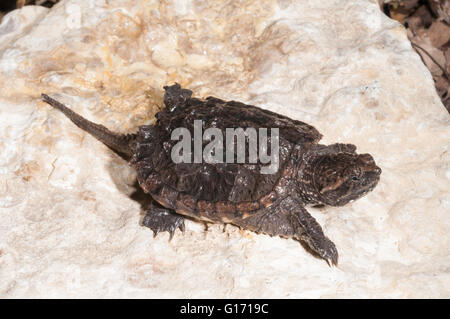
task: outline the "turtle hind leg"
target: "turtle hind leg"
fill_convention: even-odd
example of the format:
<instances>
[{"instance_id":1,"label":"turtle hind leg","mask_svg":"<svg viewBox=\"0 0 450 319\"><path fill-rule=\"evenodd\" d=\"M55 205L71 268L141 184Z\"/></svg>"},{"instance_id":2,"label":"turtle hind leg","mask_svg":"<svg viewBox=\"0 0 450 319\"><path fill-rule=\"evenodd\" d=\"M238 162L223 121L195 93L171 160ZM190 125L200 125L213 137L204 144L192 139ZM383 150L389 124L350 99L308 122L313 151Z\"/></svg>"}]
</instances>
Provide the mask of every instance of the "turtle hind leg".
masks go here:
<instances>
[{"instance_id":1,"label":"turtle hind leg","mask_svg":"<svg viewBox=\"0 0 450 319\"><path fill-rule=\"evenodd\" d=\"M149 228L153 231L155 237L160 232L164 231L168 231L170 235L170 241L174 234L174 233L177 228L184 232L185 228L184 221L184 217L176 213L174 210L156 206L157 205L152 204L147 210L142 223L144 227L145 226Z\"/></svg>"}]
</instances>

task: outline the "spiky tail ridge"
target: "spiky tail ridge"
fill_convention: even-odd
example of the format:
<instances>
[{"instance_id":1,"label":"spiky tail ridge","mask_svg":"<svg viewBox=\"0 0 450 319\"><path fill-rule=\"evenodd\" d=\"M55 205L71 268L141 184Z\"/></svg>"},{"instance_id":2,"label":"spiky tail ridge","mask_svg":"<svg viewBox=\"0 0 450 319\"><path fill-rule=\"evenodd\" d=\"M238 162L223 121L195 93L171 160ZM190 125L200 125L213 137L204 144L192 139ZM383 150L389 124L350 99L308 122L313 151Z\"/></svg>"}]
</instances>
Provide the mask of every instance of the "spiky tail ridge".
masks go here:
<instances>
[{"instance_id":1,"label":"spiky tail ridge","mask_svg":"<svg viewBox=\"0 0 450 319\"><path fill-rule=\"evenodd\" d=\"M123 155L125 155L130 159L134 152L134 146L137 134L119 134L111 131L102 125L94 123L84 118L64 105L45 94L40 95L44 101L53 107L59 110L77 126L90 134L113 150Z\"/></svg>"}]
</instances>

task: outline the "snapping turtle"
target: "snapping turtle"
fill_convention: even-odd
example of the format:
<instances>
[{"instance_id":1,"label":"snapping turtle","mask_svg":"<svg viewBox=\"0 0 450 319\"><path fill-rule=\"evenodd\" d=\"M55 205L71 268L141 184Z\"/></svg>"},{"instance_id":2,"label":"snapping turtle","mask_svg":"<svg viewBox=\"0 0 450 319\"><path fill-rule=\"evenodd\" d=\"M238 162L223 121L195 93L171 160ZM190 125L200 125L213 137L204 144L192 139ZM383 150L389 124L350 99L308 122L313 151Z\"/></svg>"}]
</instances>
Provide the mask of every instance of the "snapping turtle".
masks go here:
<instances>
[{"instance_id":1,"label":"snapping turtle","mask_svg":"<svg viewBox=\"0 0 450 319\"><path fill-rule=\"evenodd\" d=\"M140 126L137 133L124 135L112 132L105 127L88 121L62 104L46 95L41 95L44 101L63 112L71 121L117 152L127 157L137 172L139 186L154 199L155 203L150 206L143 220L143 225L153 230L155 235L161 231L168 231L171 238L177 227L184 231L184 215L195 219L215 223L230 223L255 232L295 239L305 243L313 253L335 265L338 261L338 253L334 244L324 234L320 225L305 209L305 205L322 205L341 206L370 192L378 183L381 172L370 154L357 154L353 144L337 144L325 145L317 144L322 135L313 127L305 123L253 106L234 101L226 101L212 97L203 99L192 98L192 91L182 88L178 83L165 88L164 102L165 108L156 115L157 124ZM195 161L191 163L173 161L172 151L178 141L171 138L173 133L178 128L195 135L195 125L200 120L203 129L213 128L224 134L227 128L278 128L278 169L274 172L263 174L260 169L265 165L260 160L249 162L250 152L245 149L245 161L235 161L238 147L234 147L237 142L233 135L231 147L232 162ZM207 142L203 138L200 142L202 146ZM186 151L188 158L192 159L192 154Z\"/></svg>"}]
</instances>

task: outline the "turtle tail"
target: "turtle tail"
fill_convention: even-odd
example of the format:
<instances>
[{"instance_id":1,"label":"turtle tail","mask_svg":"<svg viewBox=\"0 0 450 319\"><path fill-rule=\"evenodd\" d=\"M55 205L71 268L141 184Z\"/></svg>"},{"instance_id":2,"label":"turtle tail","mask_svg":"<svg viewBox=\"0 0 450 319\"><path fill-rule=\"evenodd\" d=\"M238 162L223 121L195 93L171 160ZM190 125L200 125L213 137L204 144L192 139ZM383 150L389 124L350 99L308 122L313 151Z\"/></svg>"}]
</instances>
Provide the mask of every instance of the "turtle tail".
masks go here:
<instances>
[{"instance_id":1,"label":"turtle tail","mask_svg":"<svg viewBox=\"0 0 450 319\"><path fill-rule=\"evenodd\" d=\"M87 132L110 148L114 151L130 159L134 152L136 142L137 134L119 134L111 131L102 125L94 123L84 118L64 105L45 94L40 95L44 101L53 107L59 110L77 126Z\"/></svg>"}]
</instances>

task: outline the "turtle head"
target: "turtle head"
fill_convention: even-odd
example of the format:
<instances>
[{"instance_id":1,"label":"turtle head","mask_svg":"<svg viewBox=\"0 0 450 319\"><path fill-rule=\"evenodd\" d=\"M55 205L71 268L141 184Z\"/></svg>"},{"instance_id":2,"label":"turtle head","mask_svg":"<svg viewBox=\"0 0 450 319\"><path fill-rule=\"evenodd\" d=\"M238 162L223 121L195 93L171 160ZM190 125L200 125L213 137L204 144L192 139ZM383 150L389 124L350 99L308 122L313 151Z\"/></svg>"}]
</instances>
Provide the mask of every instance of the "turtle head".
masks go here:
<instances>
[{"instance_id":1,"label":"turtle head","mask_svg":"<svg viewBox=\"0 0 450 319\"><path fill-rule=\"evenodd\" d=\"M375 188L380 178L381 171L370 154L339 153L318 156L312 163L312 180L315 191L318 193L318 197L323 204L334 206L341 206L347 203L363 196Z\"/></svg>"}]
</instances>

